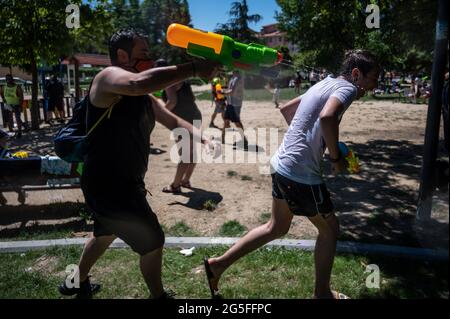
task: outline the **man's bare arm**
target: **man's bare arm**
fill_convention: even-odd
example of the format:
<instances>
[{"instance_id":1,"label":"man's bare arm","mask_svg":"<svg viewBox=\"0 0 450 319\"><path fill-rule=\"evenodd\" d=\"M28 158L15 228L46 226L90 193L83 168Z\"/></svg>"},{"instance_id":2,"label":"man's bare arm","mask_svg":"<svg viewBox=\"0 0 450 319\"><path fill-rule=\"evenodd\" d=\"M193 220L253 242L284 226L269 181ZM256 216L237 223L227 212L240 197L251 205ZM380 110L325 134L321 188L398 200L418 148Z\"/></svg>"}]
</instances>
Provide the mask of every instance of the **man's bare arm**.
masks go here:
<instances>
[{"instance_id":1,"label":"man's bare arm","mask_svg":"<svg viewBox=\"0 0 450 319\"><path fill-rule=\"evenodd\" d=\"M279 109L288 124L290 125L294 117L299 106L301 101L301 97L300 96L290 101Z\"/></svg>"},{"instance_id":2,"label":"man's bare arm","mask_svg":"<svg viewBox=\"0 0 450 319\"><path fill-rule=\"evenodd\" d=\"M106 108L116 101L119 96L140 96L155 92L175 84L195 75L205 78L213 76L219 64L214 62L202 61L189 63L179 65L152 69L139 73L133 73L118 67L109 67L98 74L94 80L89 96L92 103L97 107Z\"/></svg>"},{"instance_id":3,"label":"man's bare arm","mask_svg":"<svg viewBox=\"0 0 450 319\"><path fill-rule=\"evenodd\" d=\"M335 97L331 97L327 102L322 111L320 115L320 120L322 132L325 142L329 151L330 157L335 158L339 158L340 153L339 152L338 144L339 136L339 114L343 111L343 106L341 102Z\"/></svg>"},{"instance_id":4,"label":"man's bare arm","mask_svg":"<svg viewBox=\"0 0 450 319\"><path fill-rule=\"evenodd\" d=\"M141 73L133 73L118 67L110 67L101 72L96 78L93 84L92 90L98 89L107 94L134 96L140 96L160 90L179 82L194 75L194 68L191 63L181 65L150 69Z\"/></svg>"}]
</instances>

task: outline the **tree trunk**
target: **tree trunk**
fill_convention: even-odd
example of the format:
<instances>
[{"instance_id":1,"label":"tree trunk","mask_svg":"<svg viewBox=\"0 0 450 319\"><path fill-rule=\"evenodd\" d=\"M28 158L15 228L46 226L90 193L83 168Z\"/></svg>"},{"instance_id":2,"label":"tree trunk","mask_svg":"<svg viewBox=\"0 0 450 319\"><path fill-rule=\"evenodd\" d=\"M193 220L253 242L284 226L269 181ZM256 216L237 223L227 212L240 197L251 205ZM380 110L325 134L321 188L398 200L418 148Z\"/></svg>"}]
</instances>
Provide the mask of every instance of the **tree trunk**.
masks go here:
<instances>
[{"instance_id":1,"label":"tree trunk","mask_svg":"<svg viewBox=\"0 0 450 319\"><path fill-rule=\"evenodd\" d=\"M32 98L31 119L31 127L34 131L35 130L39 129L39 113L40 111L38 103L38 74L36 60L33 54L31 60L32 82Z\"/></svg>"}]
</instances>

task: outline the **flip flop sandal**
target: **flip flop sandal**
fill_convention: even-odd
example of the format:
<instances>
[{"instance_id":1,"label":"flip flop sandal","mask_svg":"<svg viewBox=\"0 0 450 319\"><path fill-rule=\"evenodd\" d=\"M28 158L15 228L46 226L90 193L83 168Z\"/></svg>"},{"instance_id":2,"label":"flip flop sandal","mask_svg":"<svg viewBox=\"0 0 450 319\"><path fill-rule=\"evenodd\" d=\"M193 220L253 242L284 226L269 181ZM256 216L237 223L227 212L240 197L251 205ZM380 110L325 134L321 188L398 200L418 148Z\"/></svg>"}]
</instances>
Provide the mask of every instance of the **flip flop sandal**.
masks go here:
<instances>
[{"instance_id":1,"label":"flip flop sandal","mask_svg":"<svg viewBox=\"0 0 450 319\"><path fill-rule=\"evenodd\" d=\"M188 182L182 182L181 185L182 187L190 189L192 188L191 184L188 180Z\"/></svg>"},{"instance_id":2,"label":"flip flop sandal","mask_svg":"<svg viewBox=\"0 0 450 319\"><path fill-rule=\"evenodd\" d=\"M209 287L212 299L222 299L222 296L218 293L218 289L217 292L213 287L211 281L212 280L214 279L214 276L210 268L209 262L207 257L204 257L203 261L204 263L205 272L206 274Z\"/></svg>"},{"instance_id":3,"label":"flip flop sandal","mask_svg":"<svg viewBox=\"0 0 450 319\"><path fill-rule=\"evenodd\" d=\"M351 298L342 293L341 293L337 291L336 291L334 292L333 293L334 297L335 295L335 299L351 299Z\"/></svg>"},{"instance_id":4,"label":"flip flop sandal","mask_svg":"<svg viewBox=\"0 0 450 319\"><path fill-rule=\"evenodd\" d=\"M162 192L172 194L179 194L183 191L181 191L181 186L175 187L173 185L169 185L171 186L164 187L162 191Z\"/></svg>"}]
</instances>

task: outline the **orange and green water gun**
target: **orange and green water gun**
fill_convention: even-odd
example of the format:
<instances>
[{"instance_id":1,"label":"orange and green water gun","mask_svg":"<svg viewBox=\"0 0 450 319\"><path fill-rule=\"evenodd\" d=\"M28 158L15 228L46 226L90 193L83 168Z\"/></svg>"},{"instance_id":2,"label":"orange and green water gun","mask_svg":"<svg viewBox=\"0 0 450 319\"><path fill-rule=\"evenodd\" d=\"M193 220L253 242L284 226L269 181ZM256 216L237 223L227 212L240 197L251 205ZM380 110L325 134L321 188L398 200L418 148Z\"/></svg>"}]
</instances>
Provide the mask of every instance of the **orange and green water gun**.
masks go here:
<instances>
[{"instance_id":1,"label":"orange and green water gun","mask_svg":"<svg viewBox=\"0 0 450 319\"><path fill-rule=\"evenodd\" d=\"M352 149L348 148L346 144L342 142L339 142L339 149L342 155L346 160L348 164L348 172L351 174L356 174L360 173L360 166L359 159L355 154Z\"/></svg>"},{"instance_id":2,"label":"orange and green water gun","mask_svg":"<svg viewBox=\"0 0 450 319\"><path fill-rule=\"evenodd\" d=\"M218 62L230 69L239 69L251 73L272 77L277 77L280 71L272 67L279 65L283 60L283 55L276 50L262 45L252 43L246 44L238 42L227 36L195 29L179 24L171 24L167 31L167 39L168 43L174 46L186 49L190 55Z\"/></svg>"}]
</instances>

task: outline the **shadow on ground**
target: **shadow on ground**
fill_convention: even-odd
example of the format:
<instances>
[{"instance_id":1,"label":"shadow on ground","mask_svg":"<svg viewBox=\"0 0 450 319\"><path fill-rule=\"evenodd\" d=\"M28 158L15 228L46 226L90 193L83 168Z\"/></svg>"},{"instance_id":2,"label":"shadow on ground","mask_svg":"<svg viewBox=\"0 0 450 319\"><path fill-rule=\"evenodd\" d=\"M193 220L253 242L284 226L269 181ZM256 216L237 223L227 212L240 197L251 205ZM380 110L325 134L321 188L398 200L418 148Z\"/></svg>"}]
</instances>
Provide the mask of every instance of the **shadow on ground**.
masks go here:
<instances>
[{"instance_id":1,"label":"shadow on ground","mask_svg":"<svg viewBox=\"0 0 450 319\"><path fill-rule=\"evenodd\" d=\"M364 292L358 297L362 299L396 299L400 298L405 299L425 299L449 298L448 273L448 261L430 261L380 257L369 257L367 262L371 265L377 265L383 274L380 278L380 289L375 288L370 292ZM391 278L387 281L383 276Z\"/></svg>"},{"instance_id":2,"label":"shadow on ground","mask_svg":"<svg viewBox=\"0 0 450 319\"><path fill-rule=\"evenodd\" d=\"M168 204L169 206L178 205L186 207L197 210L214 210L217 205L223 200L223 196L217 192L212 192L197 188L192 188L187 192L183 192L177 196L182 196L188 198L188 203L183 203L178 201Z\"/></svg>"},{"instance_id":3,"label":"shadow on ground","mask_svg":"<svg viewBox=\"0 0 450 319\"><path fill-rule=\"evenodd\" d=\"M372 140L365 144L349 145L355 152L363 164L362 171L359 175L347 175L336 178L330 176L328 185L333 195L336 210L340 212L341 230L341 240L347 240L385 244L389 244L435 248L448 248L448 189L444 189L436 194L443 199L443 207L435 206L433 212L433 219L426 223L417 223L415 216L418 200L418 187L420 183L420 176L423 148L407 141L398 140ZM398 175L417 185L417 190L409 186L398 185ZM423 229L434 236L433 240L425 239Z\"/></svg>"},{"instance_id":4,"label":"shadow on ground","mask_svg":"<svg viewBox=\"0 0 450 319\"><path fill-rule=\"evenodd\" d=\"M66 231L75 232L85 232L92 231L92 226L86 223L87 214L84 203L55 203L55 204L35 206L31 205L13 206L6 205L1 207L0 218L0 238L8 238L25 235L32 238L33 234L37 234ZM18 224L13 227L6 227L13 224Z\"/></svg>"}]
</instances>

